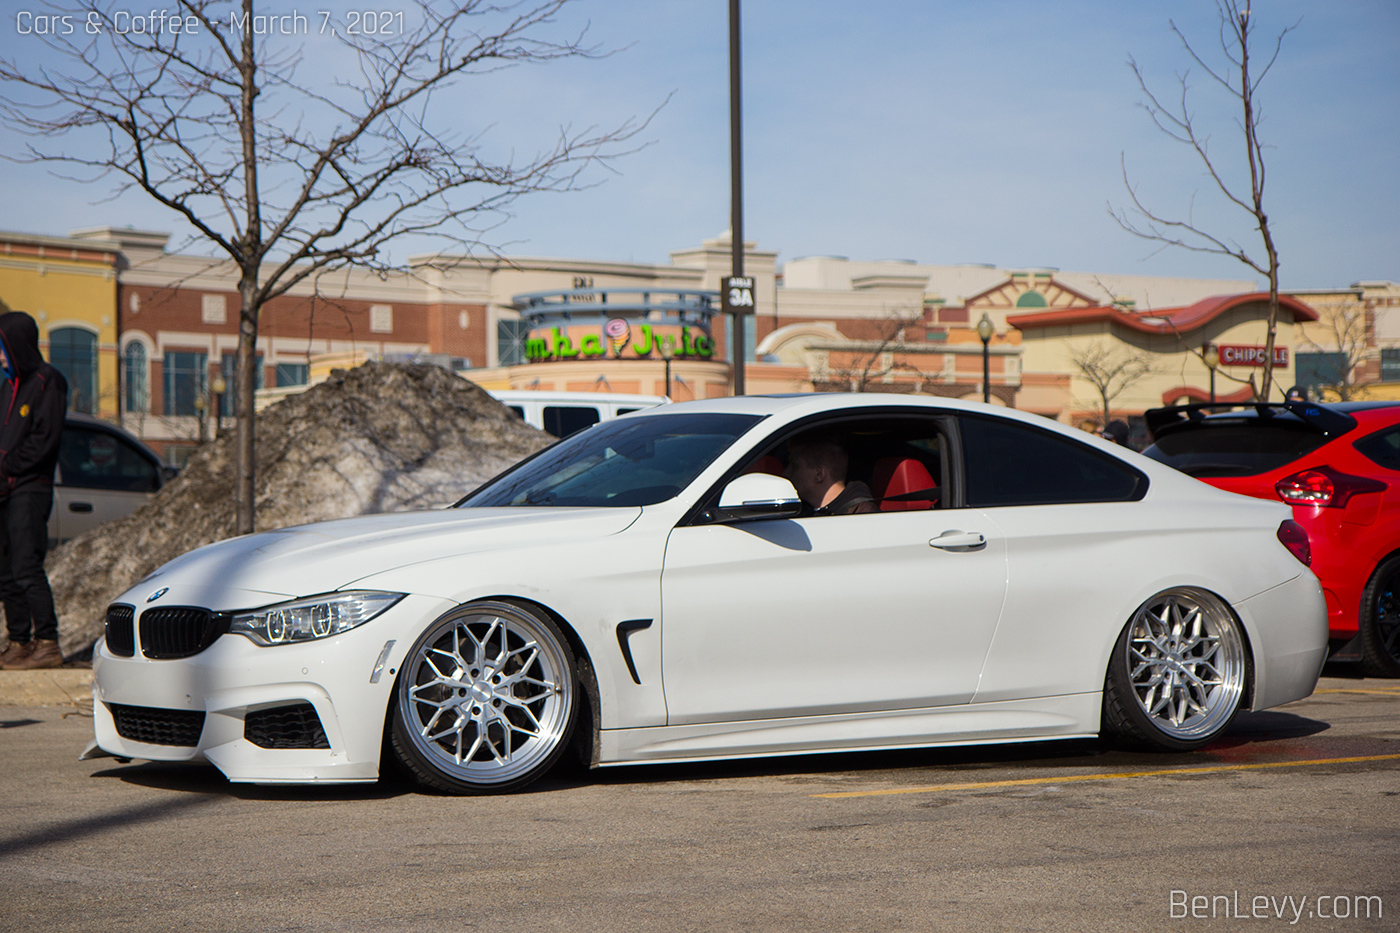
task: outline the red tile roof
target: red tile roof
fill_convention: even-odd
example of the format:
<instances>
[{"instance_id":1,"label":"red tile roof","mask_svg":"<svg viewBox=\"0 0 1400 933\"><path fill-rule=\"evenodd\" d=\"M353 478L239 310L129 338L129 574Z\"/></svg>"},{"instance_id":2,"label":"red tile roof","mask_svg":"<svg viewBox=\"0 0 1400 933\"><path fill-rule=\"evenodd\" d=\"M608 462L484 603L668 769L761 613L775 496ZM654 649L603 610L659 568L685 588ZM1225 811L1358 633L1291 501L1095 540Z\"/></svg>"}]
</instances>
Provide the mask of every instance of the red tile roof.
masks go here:
<instances>
[{"instance_id":1,"label":"red tile roof","mask_svg":"<svg viewBox=\"0 0 1400 933\"><path fill-rule=\"evenodd\" d=\"M1182 333L1197 329L1233 309L1245 304L1268 301L1267 291L1234 295L1214 296L1185 307L1161 309L1145 312L1129 312L1117 307L1094 306L1062 309L1007 315L1008 323L1022 330L1045 327L1105 321L1145 333L1156 334ZM1317 321L1319 315L1310 307L1292 296L1279 294L1280 310L1291 314L1294 321Z\"/></svg>"}]
</instances>

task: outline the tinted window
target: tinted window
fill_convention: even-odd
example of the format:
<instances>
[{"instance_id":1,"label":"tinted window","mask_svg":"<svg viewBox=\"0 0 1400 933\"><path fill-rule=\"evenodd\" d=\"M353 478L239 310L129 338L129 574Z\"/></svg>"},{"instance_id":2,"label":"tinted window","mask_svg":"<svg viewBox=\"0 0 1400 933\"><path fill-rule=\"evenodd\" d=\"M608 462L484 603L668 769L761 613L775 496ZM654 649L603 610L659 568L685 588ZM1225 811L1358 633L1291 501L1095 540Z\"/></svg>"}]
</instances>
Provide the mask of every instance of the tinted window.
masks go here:
<instances>
[{"instance_id":1,"label":"tinted window","mask_svg":"<svg viewBox=\"0 0 1400 933\"><path fill-rule=\"evenodd\" d=\"M1248 420L1212 424L1208 422L1164 433L1155 444L1143 451L1144 455L1196 477L1251 476L1277 469L1322 446L1327 439L1300 421L1246 419Z\"/></svg>"},{"instance_id":2,"label":"tinted window","mask_svg":"<svg viewBox=\"0 0 1400 933\"><path fill-rule=\"evenodd\" d=\"M1079 442L1028 426L996 419L967 416L960 420L966 467L967 505L978 507L1137 500L1146 492L1147 478L1132 468Z\"/></svg>"},{"instance_id":3,"label":"tinted window","mask_svg":"<svg viewBox=\"0 0 1400 933\"><path fill-rule=\"evenodd\" d=\"M136 448L121 438L103 431L71 426L64 427L58 459L64 486L154 493L160 486L159 467Z\"/></svg>"},{"instance_id":4,"label":"tinted window","mask_svg":"<svg viewBox=\"0 0 1400 933\"><path fill-rule=\"evenodd\" d=\"M546 406L543 410L542 420L545 431L557 437L567 437L583 429L599 422L600 418L597 408L590 406L585 407L571 406Z\"/></svg>"},{"instance_id":5,"label":"tinted window","mask_svg":"<svg viewBox=\"0 0 1400 933\"><path fill-rule=\"evenodd\" d=\"M674 497L738 437L760 419L750 415L684 414L616 420L566 439L487 484L458 503L463 507L506 506L647 506Z\"/></svg>"},{"instance_id":6,"label":"tinted window","mask_svg":"<svg viewBox=\"0 0 1400 933\"><path fill-rule=\"evenodd\" d=\"M1356 442L1354 446L1361 453L1383 468L1400 471L1400 427L1392 427L1373 434Z\"/></svg>"}]
</instances>

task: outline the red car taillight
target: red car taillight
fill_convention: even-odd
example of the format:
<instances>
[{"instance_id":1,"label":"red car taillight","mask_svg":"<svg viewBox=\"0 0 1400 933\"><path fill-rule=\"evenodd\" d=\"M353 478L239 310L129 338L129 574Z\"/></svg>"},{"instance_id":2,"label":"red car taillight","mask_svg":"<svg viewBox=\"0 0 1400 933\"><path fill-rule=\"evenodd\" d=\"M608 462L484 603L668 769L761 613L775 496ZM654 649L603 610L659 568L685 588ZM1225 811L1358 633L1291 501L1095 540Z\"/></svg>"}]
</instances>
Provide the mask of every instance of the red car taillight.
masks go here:
<instances>
[{"instance_id":1,"label":"red car taillight","mask_svg":"<svg viewBox=\"0 0 1400 933\"><path fill-rule=\"evenodd\" d=\"M1292 520L1285 520L1280 525L1277 531L1278 540L1302 563L1306 566L1311 566L1311 554L1310 543L1306 530L1298 523Z\"/></svg>"},{"instance_id":2,"label":"red car taillight","mask_svg":"<svg viewBox=\"0 0 1400 933\"><path fill-rule=\"evenodd\" d=\"M1388 488L1384 482L1370 478L1344 474L1325 466L1299 472L1279 480L1274 487L1280 498L1289 504L1344 508L1352 496L1364 493L1383 492Z\"/></svg>"}]
</instances>

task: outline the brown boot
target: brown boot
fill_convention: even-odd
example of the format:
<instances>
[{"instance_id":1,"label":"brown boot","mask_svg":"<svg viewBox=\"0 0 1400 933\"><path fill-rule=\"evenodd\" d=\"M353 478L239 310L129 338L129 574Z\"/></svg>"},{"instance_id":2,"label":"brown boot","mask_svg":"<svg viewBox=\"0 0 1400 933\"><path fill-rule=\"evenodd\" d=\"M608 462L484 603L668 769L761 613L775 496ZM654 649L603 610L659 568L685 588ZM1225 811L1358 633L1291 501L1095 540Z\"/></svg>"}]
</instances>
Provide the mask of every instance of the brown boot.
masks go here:
<instances>
[{"instance_id":1,"label":"brown boot","mask_svg":"<svg viewBox=\"0 0 1400 933\"><path fill-rule=\"evenodd\" d=\"M11 664L16 663L28 657L33 650L33 641L22 642L10 641L0 656L0 669L6 669Z\"/></svg>"},{"instance_id":2,"label":"brown boot","mask_svg":"<svg viewBox=\"0 0 1400 933\"><path fill-rule=\"evenodd\" d=\"M62 666L63 658L58 646L58 642L53 640L35 639L32 643L33 649L27 656L13 663L5 664L5 670L23 670L57 668Z\"/></svg>"}]
</instances>

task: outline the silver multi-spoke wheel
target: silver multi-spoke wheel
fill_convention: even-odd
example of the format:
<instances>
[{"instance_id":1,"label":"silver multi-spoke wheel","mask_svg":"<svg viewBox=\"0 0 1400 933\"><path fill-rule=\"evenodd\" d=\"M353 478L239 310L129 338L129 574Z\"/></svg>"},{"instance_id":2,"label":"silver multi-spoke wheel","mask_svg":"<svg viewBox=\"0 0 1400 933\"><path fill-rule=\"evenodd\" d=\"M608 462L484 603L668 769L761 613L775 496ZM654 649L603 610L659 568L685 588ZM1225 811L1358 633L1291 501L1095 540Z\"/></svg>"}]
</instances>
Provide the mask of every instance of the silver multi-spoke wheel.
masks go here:
<instances>
[{"instance_id":1,"label":"silver multi-spoke wheel","mask_svg":"<svg viewBox=\"0 0 1400 933\"><path fill-rule=\"evenodd\" d=\"M1247 653L1240 625L1228 607L1213 594L1192 588L1178 588L1158 594L1138 609L1120 637L1107 677L1105 695L1105 725L1125 736L1174 749L1196 748L1220 733L1231 722L1243 698L1248 672Z\"/></svg>"},{"instance_id":2,"label":"silver multi-spoke wheel","mask_svg":"<svg viewBox=\"0 0 1400 933\"><path fill-rule=\"evenodd\" d=\"M439 621L417 641L405 663L398 687L395 745L404 761L420 778L442 789L464 792L513 789L536 778L554 763L566 742L573 720L575 691L572 652L552 621L508 603L484 603L467 606Z\"/></svg>"}]
</instances>

